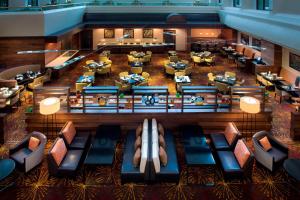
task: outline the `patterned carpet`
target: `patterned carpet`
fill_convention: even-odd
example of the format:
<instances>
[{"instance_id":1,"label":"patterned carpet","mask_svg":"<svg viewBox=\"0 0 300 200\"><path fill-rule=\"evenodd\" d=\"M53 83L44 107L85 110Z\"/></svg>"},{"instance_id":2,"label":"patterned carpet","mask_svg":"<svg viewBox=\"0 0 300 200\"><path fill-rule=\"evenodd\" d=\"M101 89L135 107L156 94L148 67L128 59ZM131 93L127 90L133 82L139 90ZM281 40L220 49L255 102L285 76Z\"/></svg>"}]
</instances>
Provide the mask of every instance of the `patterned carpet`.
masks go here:
<instances>
[{"instance_id":1,"label":"patterned carpet","mask_svg":"<svg viewBox=\"0 0 300 200\"><path fill-rule=\"evenodd\" d=\"M222 200L249 199L268 200L266 199L282 200L299 199L300 193L300 184L296 184L295 180L288 176L282 168L272 173L256 163L254 164L252 177L246 180L234 180L232 181L224 180L220 168L205 167L187 168L185 161L185 156L179 133L175 133L178 161L180 165L180 179L179 183L128 184L121 185L120 172L125 134L124 132L122 139L117 146L114 163L112 167L82 167L77 176L73 179L67 178L57 178L49 176L47 166L46 158L41 165L26 174L16 170L11 176L0 183L0 187L8 186L13 181L15 185L0 193L1 200L22 199L28 200L35 199L43 199L56 200L65 199L69 200L78 199L103 199L107 200L112 199L147 199L151 200L160 199L177 200L192 199L218 199ZM289 139L290 112L292 109L289 105L285 104L278 105L272 98L273 112L272 132L276 137L289 146L291 158L300 158L300 142L296 142ZM19 141L26 135L25 112L26 106L22 106L9 115L6 121L5 126L6 133L5 138L6 143L0 147L0 158L8 158L8 148L11 147ZM175 85L173 80L164 76L161 67L164 59L162 55L156 55L153 60L153 65L145 67L150 73L152 78L150 84L168 85L174 93ZM193 84L207 84L206 72L212 70L216 73L222 73L226 70L237 70L233 65L218 57L217 66L213 68L201 66L197 67L192 78ZM48 85L68 85L73 88L77 78L82 72L79 65L56 82L52 83ZM113 84L113 78L117 77L119 72L129 70L126 61L125 64L113 65L113 73L110 78L96 78L97 85L108 84ZM254 76L238 71L238 76L245 78L247 84L254 84ZM114 63L124 63L125 57L114 56L112 59ZM52 142L50 140L47 145L46 153ZM247 142L252 149L252 143L249 139ZM215 182L214 186L208 186L213 181ZM181 56L185 58L189 56L185 54Z\"/></svg>"},{"instance_id":2,"label":"patterned carpet","mask_svg":"<svg viewBox=\"0 0 300 200\"><path fill-rule=\"evenodd\" d=\"M41 165L31 171L27 174L17 171L10 177L0 183L2 187L15 181L15 186L9 188L1 193L1 199L23 199L27 200L34 199L65 199L69 200L76 199L154 199L176 199L180 200L185 199L224 199L228 200L243 199L273 199L277 200L284 199L297 199L300 194L300 187L295 185L295 180L289 177L283 169L278 169L275 173L271 173L260 165L254 164L253 170L252 179L227 181L223 178L220 168L204 167L198 167L188 168L185 164L185 159L183 147L180 141L179 135L175 132L178 158L181 170L179 183L156 183L147 185L131 183L122 185L120 179L120 171L122 160L123 145L124 141L121 141L117 146L115 157L115 161L112 167L83 167L74 179L66 178L56 178L48 175L47 164L46 158ZM292 157L300 158L300 145L295 146L290 144L291 153ZM1 157L7 157L7 148L1 147ZM209 186L210 182L215 182L215 186ZM50 146L50 141L45 152ZM251 141L247 144L251 147ZM126 138L124 133L122 138Z\"/></svg>"}]
</instances>

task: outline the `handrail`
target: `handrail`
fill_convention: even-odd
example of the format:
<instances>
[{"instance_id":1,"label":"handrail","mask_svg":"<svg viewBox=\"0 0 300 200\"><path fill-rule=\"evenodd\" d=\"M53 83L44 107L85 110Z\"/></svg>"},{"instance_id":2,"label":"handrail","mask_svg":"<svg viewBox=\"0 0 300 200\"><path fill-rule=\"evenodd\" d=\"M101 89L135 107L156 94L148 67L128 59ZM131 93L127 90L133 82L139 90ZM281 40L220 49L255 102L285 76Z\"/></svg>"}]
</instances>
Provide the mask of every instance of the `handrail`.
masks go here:
<instances>
[{"instance_id":1,"label":"handrail","mask_svg":"<svg viewBox=\"0 0 300 200\"><path fill-rule=\"evenodd\" d=\"M100 7L109 6L113 7L128 6L132 7L134 6L145 7L150 6L177 7L182 6L199 7L216 6L220 6L223 4L216 2L206 3L202 2L199 0L195 0L192 2L178 3L174 3L171 1L165 0L161 0L158 2L145 2L132 0L131 2L120 2L117 0L113 1L91 2L85 2L85 1L74 3L69 3L51 4L36 6L26 6L0 7L0 12L21 12L30 11L35 12L40 11L44 11L63 8L70 7L84 6L91 7L95 7L102 6Z\"/></svg>"}]
</instances>

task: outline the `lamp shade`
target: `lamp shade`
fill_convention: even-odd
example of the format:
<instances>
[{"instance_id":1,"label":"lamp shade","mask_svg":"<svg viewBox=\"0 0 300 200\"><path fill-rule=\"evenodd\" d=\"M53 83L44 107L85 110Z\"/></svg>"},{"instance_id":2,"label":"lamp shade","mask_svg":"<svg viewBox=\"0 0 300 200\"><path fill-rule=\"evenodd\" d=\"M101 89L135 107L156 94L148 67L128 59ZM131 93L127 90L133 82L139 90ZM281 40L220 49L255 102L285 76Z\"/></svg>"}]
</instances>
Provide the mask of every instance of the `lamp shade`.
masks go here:
<instances>
[{"instance_id":1,"label":"lamp shade","mask_svg":"<svg viewBox=\"0 0 300 200\"><path fill-rule=\"evenodd\" d=\"M57 113L60 109L60 99L55 97L50 97L45 99L40 102L40 114L45 115L49 115Z\"/></svg>"},{"instance_id":2,"label":"lamp shade","mask_svg":"<svg viewBox=\"0 0 300 200\"><path fill-rule=\"evenodd\" d=\"M251 114L255 114L260 112L260 104L259 100L253 97L246 96L241 98L240 99L240 109L245 112Z\"/></svg>"}]
</instances>

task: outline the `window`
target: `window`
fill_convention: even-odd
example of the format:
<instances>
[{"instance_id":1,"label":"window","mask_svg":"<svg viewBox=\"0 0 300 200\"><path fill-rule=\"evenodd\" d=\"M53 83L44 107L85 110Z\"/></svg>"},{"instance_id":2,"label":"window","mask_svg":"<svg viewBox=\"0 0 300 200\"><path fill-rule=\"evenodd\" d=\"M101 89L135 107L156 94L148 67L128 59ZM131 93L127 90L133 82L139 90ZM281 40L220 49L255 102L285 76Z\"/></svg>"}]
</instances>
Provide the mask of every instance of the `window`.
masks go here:
<instances>
[{"instance_id":1,"label":"window","mask_svg":"<svg viewBox=\"0 0 300 200\"><path fill-rule=\"evenodd\" d=\"M259 51L261 51L261 40L256 38L252 38L252 44L253 48Z\"/></svg>"},{"instance_id":2,"label":"window","mask_svg":"<svg viewBox=\"0 0 300 200\"><path fill-rule=\"evenodd\" d=\"M0 0L0 7L8 7L8 0Z\"/></svg>"},{"instance_id":3,"label":"window","mask_svg":"<svg viewBox=\"0 0 300 200\"><path fill-rule=\"evenodd\" d=\"M248 35L241 33L241 43L245 45L249 45L249 35Z\"/></svg>"},{"instance_id":4,"label":"window","mask_svg":"<svg viewBox=\"0 0 300 200\"><path fill-rule=\"evenodd\" d=\"M271 10L272 0L257 0L257 10Z\"/></svg>"},{"instance_id":5,"label":"window","mask_svg":"<svg viewBox=\"0 0 300 200\"><path fill-rule=\"evenodd\" d=\"M233 0L233 6L236 7L240 7L241 5L241 4L240 0Z\"/></svg>"},{"instance_id":6,"label":"window","mask_svg":"<svg viewBox=\"0 0 300 200\"><path fill-rule=\"evenodd\" d=\"M38 6L38 0L28 0L28 6Z\"/></svg>"}]
</instances>

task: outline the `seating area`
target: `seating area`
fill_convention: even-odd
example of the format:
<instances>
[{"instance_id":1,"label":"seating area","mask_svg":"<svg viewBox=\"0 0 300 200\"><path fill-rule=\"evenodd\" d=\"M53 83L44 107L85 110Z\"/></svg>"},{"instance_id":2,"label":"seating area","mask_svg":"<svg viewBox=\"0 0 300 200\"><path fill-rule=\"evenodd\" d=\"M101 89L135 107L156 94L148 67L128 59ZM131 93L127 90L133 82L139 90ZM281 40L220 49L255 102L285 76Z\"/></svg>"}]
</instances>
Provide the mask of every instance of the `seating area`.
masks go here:
<instances>
[{"instance_id":1,"label":"seating area","mask_svg":"<svg viewBox=\"0 0 300 200\"><path fill-rule=\"evenodd\" d=\"M211 200L294 200L300 197L300 42L300 2L289 0L188 0L184 1L168 0L149 1L131 0L0 0L0 200L54 199L59 200L127 199L172 200L206 199Z\"/></svg>"}]
</instances>

